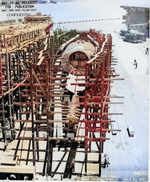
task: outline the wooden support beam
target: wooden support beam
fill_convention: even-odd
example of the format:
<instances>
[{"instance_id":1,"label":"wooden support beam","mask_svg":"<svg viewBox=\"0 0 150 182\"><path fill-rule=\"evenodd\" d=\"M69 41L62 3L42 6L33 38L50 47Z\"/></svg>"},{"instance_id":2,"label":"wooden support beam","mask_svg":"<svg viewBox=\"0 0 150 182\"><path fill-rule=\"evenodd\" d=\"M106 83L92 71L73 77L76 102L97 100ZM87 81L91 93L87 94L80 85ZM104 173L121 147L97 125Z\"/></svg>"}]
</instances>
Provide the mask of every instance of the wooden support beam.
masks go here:
<instances>
[{"instance_id":1,"label":"wooden support beam","mask_svg":"<svg viewBox=\"0 0 150 182\"><path fill-rule=\"evenodd\" d=\"M87 138L86 140L89 142L103 142L107 140L111 140L108 138L100 137L102 138Z\"/></svg>"},{"instance_id":2,"label":"wooden support beam","mask_svg":"<svg viewBox=\"0 0 150 182\"><path fill-rule=\"evenodd\" d=\"M46 95L45 91L37 77L35 73L34 69L32 69L33 74L36 79L36 80L39 84L39 86L42 91L45 97Z\"/></svg>"},{"instance_id":3,"label":"wooden support beam","mask_svg":"<svg viewBox=\"0 0 150 182\"><path fill-rule=\"evenodd\" d=\"M123 104L123 102L103 102L104 106L106 104Z\"/></svg>"},{"instance_id":4,"label":"wooden support beam","mask_svg":"<svg viewBox=\"0 0 150 182\"><path fill-rule=\"evenodd\" d=\"M62 162L68 151L68 149L66 149L61 159L60 159L58 164L53 173L51 177L53 178L57 171Z\"/></svg>"},{"instance_id":5,"label":"wooden support beam","mask_svg":"<svg viewBox=\"0 0 150 182\"><path fill-rule=\"evenodd\" d=\"M48 148L48 143L47 141L46 150L44 162L42 175L43 177L45 174L45 172L47 160L47 154L48 150L47 152Z\"/></svg>"},{"instance_id":6,"label":"wooden support beam","mask_svg":"<svg viewBox=\"0 0 150 182\"><path fill-rule=\"evenodd\" d=\"M74 168L75 163L75 159L78 143L79 142L74 141L70 144L72 144L71 147L68 157L64 173L63 178L67 178L71 179L72 171L73 166Z\"/></svg>"},{"instance_id":7,"label":"wooden support beam","mask_svg":"<svg viewBox=\"0 0 150 182\"><path fill-rule=\"evenodd\" d=\"M123 113L103 113L103 117L105 115L123 115Z\"/></svg>"},{"instance_id":8,"label":"wooden support beam","mask_svg":"<svg viewBox=\"0 0 150 182\"><path fill-rule=\"evenodd\" d=\"M104 81L109 81L120 80L124 80L124 78L104 78Z\"/></svg>"},{"instance_id":9,"label":"wooden support beam","mask_svg":"<svg viewBox=\"0 0 150 182\"><path fill-rule=\"evenodd\" d=\"M40 64L41 64L45 57L43 55L37 64L38 67Z\"/></svg>"},{"instance_id":10,"label":"wooden support beam","mask_svg":"<svg viewBox=\"0 0 150 182\"><path fill-rule=\"evenodd\" d=\"M27 156L26 165L28 165L28 162L30 150L31 141L30 139L29 143Z\"/></svg>"}]
</instances>

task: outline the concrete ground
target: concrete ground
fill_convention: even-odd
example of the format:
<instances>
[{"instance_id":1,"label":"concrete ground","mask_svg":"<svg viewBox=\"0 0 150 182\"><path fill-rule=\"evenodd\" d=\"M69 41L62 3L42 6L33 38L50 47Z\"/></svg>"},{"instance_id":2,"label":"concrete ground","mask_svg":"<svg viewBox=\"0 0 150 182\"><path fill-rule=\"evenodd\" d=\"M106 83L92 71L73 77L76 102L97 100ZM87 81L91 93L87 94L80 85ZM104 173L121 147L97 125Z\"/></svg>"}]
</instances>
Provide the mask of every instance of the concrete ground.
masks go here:
<instances>
[{"instance_id":1,"label":"concrete ground","mask_svg":"<svg viewBox=\"0 0 150 182\"><path fill-rule=\"evenodd\" d=\"M114 56L118 59L118 63L115 67L116 73L120 75L121 78L124 78L124 81L114 81L113 86L111 93L120 96L124 96L124 99L119 100L124 102L124 104L111 106L110 112L123 113L123 116L114 116L111 118L117 122L114 124L114 128L118 128L122 130L121 132L116 135L112 135L110 132L107 136L111 139L105 143L104 152L108 154L110 163L109 167L102 170L102 176L112 177L116 177L120 180L143 180L147 181L148 173L148 141L149 133L148 135L149 123L149 99L148 95L149 91L149 56L145 54L145 49L149 44L149 38L145 43L135 44L124 42L118 34L114 32L113 37L115 47L114 48ZM129 137L127 131L127 126L132 126L134 133L134 137ZM136 70L134 64L134 59L136 59L139 64Z\"/></svg>"}]
</instances>

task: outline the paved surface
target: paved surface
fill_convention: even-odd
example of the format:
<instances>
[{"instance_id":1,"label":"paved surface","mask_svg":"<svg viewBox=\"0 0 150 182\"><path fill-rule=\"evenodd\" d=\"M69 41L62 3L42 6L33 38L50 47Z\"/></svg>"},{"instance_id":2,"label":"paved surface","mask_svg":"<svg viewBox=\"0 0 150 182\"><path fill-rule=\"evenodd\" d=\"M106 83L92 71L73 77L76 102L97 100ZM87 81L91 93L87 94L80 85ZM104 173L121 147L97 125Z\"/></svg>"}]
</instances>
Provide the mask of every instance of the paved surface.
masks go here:
<instances>
[{"instance_id":1,"label":"paved surface","mask_svg":"<svg viewBox=\"0 0 150 182\"><path fill-rule=\"evenodd\" d=\"M117 34L113 34L115 47L114 56L118 59L118 63L115 67L116 73L126 80L122 81L114 81L113 87L111 93L120 96L124 96L124 99L120 99L120 101L124 101L124 104L120 106L119 105L111 106L111 112L122 112L124 116L114 116L111 118L117 121L114 125L115 128L119 127L122 131L116 135L109 134L106 136L110 137L110 140L106 142L104 151L109 155L110 166L102 170L102 176L112 177L116 176L118 179L123 180L147 180L148 168L148 104L149 82L149 68L148 64L149 56L145 54L145 49L148 45L148 41L144 43L140 44L134 44L123 42L121 38ZM133 138L129 137L126 129L128 126L132 126L135 134ZM133 64L135 58L139 64L136 70Z\"/></svg>"}]
</instances>

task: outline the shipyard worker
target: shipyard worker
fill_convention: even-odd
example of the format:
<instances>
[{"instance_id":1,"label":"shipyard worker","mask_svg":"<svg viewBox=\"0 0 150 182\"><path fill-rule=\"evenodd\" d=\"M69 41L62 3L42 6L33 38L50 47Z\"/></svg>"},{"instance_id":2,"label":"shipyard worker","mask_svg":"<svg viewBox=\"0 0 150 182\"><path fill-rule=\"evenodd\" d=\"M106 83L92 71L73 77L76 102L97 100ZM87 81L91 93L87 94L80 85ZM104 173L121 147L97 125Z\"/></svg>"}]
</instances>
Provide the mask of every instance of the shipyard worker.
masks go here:
<instances>
[{"instance_id":1,"label":"shipyard worker","mask_svg":"<svg viewBox=\"0 0 150 182\"><path fill-rule=\"evenodd\" d=\"M145 53L145 55L149 55L149 48L147 46Z\"/></svg>"},{"instance_id":2,"label":"shipyard worker","mask_svg":"<svg viewBox=\"0 0 150 182\"><path fill-rule=\"evenodd\" d=\"M110 163L109 162L109 158L107 154L104 154L104 169L106 166L107 168Z\"/></svg>"},{"instance_id":3,"label":"shipyard worker","mask_svg":"<svg viewBox=\"0 0 150 182\"><path fill-rule=\"evenodd\" d=\"M134 64L132 65L135 65L135 70L137 68L137 64L138 64L135 58L134 60Z\"/></svg>"}]
</instances>

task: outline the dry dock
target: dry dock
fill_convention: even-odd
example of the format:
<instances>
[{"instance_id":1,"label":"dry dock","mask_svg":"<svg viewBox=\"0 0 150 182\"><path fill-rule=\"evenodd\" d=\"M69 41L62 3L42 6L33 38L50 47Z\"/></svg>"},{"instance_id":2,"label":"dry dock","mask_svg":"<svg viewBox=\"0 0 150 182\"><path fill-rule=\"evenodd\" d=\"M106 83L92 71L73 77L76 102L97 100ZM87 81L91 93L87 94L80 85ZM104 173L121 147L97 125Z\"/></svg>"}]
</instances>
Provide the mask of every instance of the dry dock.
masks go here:
<instances>
[{"instance_id":1,"label":"dry dock","mask_svg":"<svg viewBox=\"0 0 150 182\"><path fill-rule=\"evenodd\" d=\"M109 35L104 42L105 49L102 47L99 54L89 60L89 69L95 68L95 74L99 71L104 75L97 79L91 77L89 81L86 77L85 83L77 84L81 86L85 85L92 86L95 91L89 101L88 94L78 96L75 100L78 105L72 115L76 117L81 111L77 113L78 109L81 110L81 105L88 104L82 111L82 115L79 120L81 124L77 126L81 129L76 137L72 137L73 131L64 138L63 130L73 130L68 124L67 118L70 107L67 93L64 97L67 78L67 73L63 71L61 64L61 55L56 54L58 48L61 41L61 36L56 35L57 39L50 36L50 30L52 23L50 18L40 16L37 18L30 18L30 22L26 19L27 22L23 24L11 25L2 28L1 33L0 85L1 87L0 93L1 105L0 115L1 129L1 139L0 146L1 150L0 171L2 173L12 174L21 173L18 179L21 179L27 176L31 179L33 178L37 180L44 179L59 180L68 178L72 180L80 180L80 177L87 179L98 180L97 175L103 180L121 181L128 180L147 180L148 164L148 79L149 72L148 65L148 55L145 55L145 50L148 45L149 38L146 42L139 44L133 44L124 42L116 32L112 32L113 44L112 55L109 51L111 45L111 36ZM84 120L86 117L86 108L89 104L94 107L89 111L91 116L86 120L93 125L87 125ZM101 67L103 56L108 52L106 63L107 67L111 65L108 73L103 66ZM99 93L108 89L108 91L103 93L104 99L104 105L98 101L92 100L92 98L100 99ZM130 125L134 131L134 137L129 137L127 129ZM104 127L100 128L101 124L98 118L100 114L105 116L102 121ZM105 154L107 154L110 163L108 166L104 164ZM105 110L105 113L100 113L96 109L95 104ZM138 61L138 66L135 70L134 59ZM99 36L99 33L93 31L91 35ZM81 76L88 75L87 72L80 72ZM62 35L71 38L65 31ZM77 101L77 98L86 99L81 102ZM125 79L116 78L118 74ZM98 131L100 134L93 135ZM71 34L75 36L73 30ZM94 124L99 122L99 126ZM111 90L111 96L108 94ZM110 82L112 86L108 86ZM101 57L98 57L101 52ZM75 74L80 74L74 71ZM87 135L86 131L90 132ZM102 146L104 142L104 148ZM99 150L103 148L103 151Z\"/></svg>"}]
</instances>

